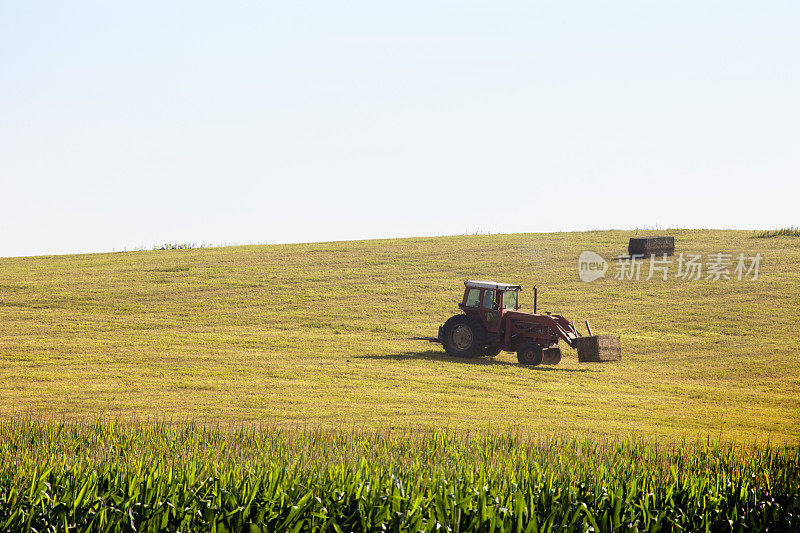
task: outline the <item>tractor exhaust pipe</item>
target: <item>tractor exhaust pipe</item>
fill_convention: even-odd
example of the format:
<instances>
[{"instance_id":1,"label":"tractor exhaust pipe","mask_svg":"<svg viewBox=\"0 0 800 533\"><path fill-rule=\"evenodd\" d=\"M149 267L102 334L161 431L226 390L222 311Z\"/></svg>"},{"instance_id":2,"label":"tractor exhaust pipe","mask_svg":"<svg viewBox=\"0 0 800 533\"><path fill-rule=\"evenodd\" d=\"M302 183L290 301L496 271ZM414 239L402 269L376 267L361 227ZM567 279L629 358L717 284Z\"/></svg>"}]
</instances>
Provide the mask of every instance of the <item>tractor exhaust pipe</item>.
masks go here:
<instances>
[{"instance_id":1,"label":"tractor exhaust pipe","mask_svg":"<svg viewBox=\"0 0 800 533\"><path fill-rule=\"evenodd\" d=\"M534 284L533 290L534 294L533 309L533 313L536 314L537 312L537 288Z\"/></svg>"}]
</instances>

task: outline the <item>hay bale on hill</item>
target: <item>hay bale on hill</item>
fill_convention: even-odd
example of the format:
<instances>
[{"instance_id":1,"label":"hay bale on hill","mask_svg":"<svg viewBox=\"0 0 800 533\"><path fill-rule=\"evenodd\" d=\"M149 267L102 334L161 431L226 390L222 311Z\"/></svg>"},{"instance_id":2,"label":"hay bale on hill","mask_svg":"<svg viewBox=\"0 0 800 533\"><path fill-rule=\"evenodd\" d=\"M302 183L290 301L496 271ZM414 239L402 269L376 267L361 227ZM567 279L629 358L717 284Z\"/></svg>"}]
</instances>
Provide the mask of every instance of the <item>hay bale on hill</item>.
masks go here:
<instances>
[{"instance_id":1,"label":"hay bale on hill","mask_svg":"<svg viewBox=\"0 0 800 533\"><path fill-rule=\"evenodd\" d=\"M647 257L654 255L658 256L667 255L674 255L674 237L670 236L649 236L651 237L629 238L628 254L631 256L636 255Z\"/></svg>"},{"instance_id":2,"label":"hay bale on hill","mask_svg":"<svg viewBox=\"0 0 800 533\"><path fill-rule=\"evenodd\" d=\"M592 362L615 361L621 360L621 348L620 337L616 335L597 335L593 336L581 337L576 338L578 357L579 362Z\"/></svg>"}]
</instances>

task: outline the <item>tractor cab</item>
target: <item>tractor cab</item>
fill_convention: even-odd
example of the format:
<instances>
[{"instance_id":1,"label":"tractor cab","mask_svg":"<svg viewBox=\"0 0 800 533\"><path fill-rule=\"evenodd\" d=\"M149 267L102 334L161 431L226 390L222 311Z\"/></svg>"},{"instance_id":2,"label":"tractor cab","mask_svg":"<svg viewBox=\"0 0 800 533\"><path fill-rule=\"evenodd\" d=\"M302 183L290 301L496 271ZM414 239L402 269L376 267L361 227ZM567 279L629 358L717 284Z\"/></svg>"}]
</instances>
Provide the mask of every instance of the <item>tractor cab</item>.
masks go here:
<instances>
[{"instance_id":1,"label":"tractor cab","mask_svg":"<svg viewBox=\"0 0 800 533\"><path fill-rule=\"evenodd\" d=\"M460 306L464 311L467 308L474 309L478 308L499 310L506 309L518 309L518 292L522 290L522 286L488 281L475 281L467 280L465 283L464 297Z\"/></svg>"},{"instance_id":2,"label":"tractor cab","mask_svg":"<svg viewBox=\"0 0 800 533\"><path fill-rule=\"evenodd\" d=\"M500 332L502 316L506 311L519 309L518 291L522 290L522 286L488 281L477 281L467 280L465 284L464 296L459 306L465 313L478 319L484 326L488 332Z\"/></svg>"}]
</instances>

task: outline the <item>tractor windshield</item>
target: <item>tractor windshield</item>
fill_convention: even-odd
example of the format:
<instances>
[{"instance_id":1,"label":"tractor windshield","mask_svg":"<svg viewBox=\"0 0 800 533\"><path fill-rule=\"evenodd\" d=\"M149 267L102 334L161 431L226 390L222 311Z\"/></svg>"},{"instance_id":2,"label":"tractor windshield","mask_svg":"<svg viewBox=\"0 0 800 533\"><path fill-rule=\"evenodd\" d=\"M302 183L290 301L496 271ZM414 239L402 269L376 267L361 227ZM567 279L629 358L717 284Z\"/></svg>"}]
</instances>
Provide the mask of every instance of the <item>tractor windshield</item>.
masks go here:
<instances>
[{"instance_id":1,"label":"tractor windshield","mask_svg":"<svg viewBox=\"0 0 800 533\"><path fill-rule=\"evenodd\" d=\"M503 296L503 307L506 309L517 309L517 291L504 291Z\"/></svg>"}]
</instances>

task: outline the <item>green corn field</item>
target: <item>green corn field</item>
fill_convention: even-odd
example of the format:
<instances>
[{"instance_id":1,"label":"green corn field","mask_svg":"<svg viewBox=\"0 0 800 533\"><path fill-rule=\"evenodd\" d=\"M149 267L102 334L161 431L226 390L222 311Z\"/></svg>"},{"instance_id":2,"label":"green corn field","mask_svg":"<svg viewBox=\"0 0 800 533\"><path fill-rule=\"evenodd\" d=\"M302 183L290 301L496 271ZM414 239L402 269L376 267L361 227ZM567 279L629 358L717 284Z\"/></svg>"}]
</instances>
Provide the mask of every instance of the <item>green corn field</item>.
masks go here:
<instances>
[{"instance_id":1,"label":"green corn field","mask_svg":"<svg viewBox=\"0 0 800 533\"><path fill-rule=\"evenodd\" d=\"M755 444L746 446L705 440L671 443L632 437L622 440L552 436L538 439L509 432L475 434L456 432L286 430L276 427L225 429L191 424L11 420L0 422L0 528L4 531L483 531L799 531L800 525L800 448Z\"/></svg>"}]
</instances>

